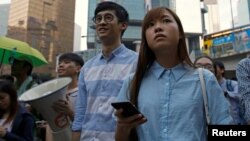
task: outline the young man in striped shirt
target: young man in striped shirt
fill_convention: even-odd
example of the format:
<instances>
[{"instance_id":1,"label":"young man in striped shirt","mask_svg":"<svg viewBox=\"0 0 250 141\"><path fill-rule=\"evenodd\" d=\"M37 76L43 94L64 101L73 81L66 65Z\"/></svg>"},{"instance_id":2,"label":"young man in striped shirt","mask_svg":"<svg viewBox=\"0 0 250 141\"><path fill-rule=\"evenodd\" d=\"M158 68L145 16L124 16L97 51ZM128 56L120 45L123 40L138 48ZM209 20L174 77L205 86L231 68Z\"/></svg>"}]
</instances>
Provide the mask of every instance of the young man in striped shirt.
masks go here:
<instances>
[{"instance_id":1,"label":"young man in striped shirt","mask_svg":"<svg viewBox=\"0 0 250 141\"><path fill-rule=\"evenodd\" d=\"M112 116L114 110L111 106L111 103L115 101L116 97L119 92L124 80L127 75L135 70L137 59L137 53L125 47L121 42L121 38L128 25L129 16L126 10L122 6L112 2L100 2L95 10L93 21L95 24L97 35L101 42L102 52L87 62L80 72L78 88L79 86L79 93L77 99L75 110L75 116L72 127L72 141L114 141L114 134L116 123L115 119Z\"/></svg>"}]
</instances>

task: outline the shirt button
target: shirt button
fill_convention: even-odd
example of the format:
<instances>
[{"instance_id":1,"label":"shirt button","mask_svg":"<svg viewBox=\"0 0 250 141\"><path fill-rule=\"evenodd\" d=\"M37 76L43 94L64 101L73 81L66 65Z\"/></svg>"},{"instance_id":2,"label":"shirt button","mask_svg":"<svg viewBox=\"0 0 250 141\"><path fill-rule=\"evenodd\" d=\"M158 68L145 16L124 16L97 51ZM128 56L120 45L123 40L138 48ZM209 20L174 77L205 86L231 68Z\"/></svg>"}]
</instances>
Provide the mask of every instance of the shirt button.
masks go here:
<instances>
[{"instance_id":1,"label":"shirt button","mask_svg":"<svg viewBox=\"0 0 250 141\"><path fill-rule=\"evenodd\" d=\"M165 129L162 131L166 133L167 131L167 129Z\"/></svg>"}]
</instances>

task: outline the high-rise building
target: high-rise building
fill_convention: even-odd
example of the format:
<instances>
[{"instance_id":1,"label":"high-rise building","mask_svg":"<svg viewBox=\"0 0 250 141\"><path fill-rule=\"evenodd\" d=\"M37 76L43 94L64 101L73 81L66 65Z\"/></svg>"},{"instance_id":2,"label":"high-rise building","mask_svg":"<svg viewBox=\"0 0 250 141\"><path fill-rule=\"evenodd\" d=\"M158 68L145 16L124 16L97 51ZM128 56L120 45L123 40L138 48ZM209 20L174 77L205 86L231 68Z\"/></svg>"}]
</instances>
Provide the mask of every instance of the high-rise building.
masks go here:
<instances>
[{"instance_id":1,"label":"high-rise building","mask_svg":"<svg viewBox=\"0 0 250 141\"><path fill-rule=\"evenodd\" d=\"M238 6L237 10L238 8L238 25L240 26L245 25L250 23L250 1L248 0L240 0L238 3L237 8Z\"/></svg>"},{"instance_id":2,"label":"high-rise building","mask_svg":"<svg viewBox=\"0 0 250 141\"><path fill-rule=\"evenodd\" d=\"M8 36L14 38L25 41L35 48L39 50L45 57L48 60L49 64L35 69L36 72L41 73L47 73L51 74L55 76L56 59L58 54L66 52L72 52L73 50L74 24L75 0L12 0L10 8L8 27Z\"/></svg>"},{"instance_id":3,"label":"high-rise building","mask_svg":"<svg viewBox=\"0 0 250 141\"><path fill-rule=\"evenodd\" d=\"M204 0L204 2L207 6L208 7L208 11L205 15L206 23L205 23L207 31L207 33L213 33L224 30L228 29L245 25L250 23L250 1L248 0Z\"/></svg>"},{"instance_id":4,"label":"high-rise building","mask_svg":"<svg viewBox=\"0 0 250 141\"><path fill-rule=\"evenodd\" d=\"M235 67L240 60L250 55L249 48L249 42L250 36L249 32L250 14L249 10L250 8L250 0L204 0L208 7L208 11L206 14L206 29L208 34L204 36L204 47L203 51L209 55L215 60L218 60L223 62L226 68L225 75L228 78L235 78Z\"/></svg>"},{"instance_id":5,"label":"high-rise building","mask_svg":"<svg viewBox=\"0 0 250 141\"><path fill-rule=\"evenodd\" d=\"M0 14L1 12L0 21L0 36L6 35L7 34L7 30L8 20L9 10L10 4L0 4Z\"/></svg>"},{"instance_id":6,"label":"high-rise building","mask_svg":"<svg viewBox=\"0 0 250 141\"><path fill-rule=\"evenodd\" d=\"M217 0L204 0L204 2L207 6L208 7L208 11L205 15L206 21L208 22L205 22L206 29L207 33L212 33L220 30L220 23L219 18L218 14L219 16L219 11L218 7Z\"/></svg>"},{"instance_id":7,"label":"high-rise building","mask_svg":"<svg viewBox=\"0 0 250 141\"><path fill-rule=\"evenodd\" d=\"M201 13L200 0L191 0L187 1L181 0L135 0L137 1L131 0L111 0L123 5L128 12L130 17L130 20L128 28L125 32L123 36L122 41L127 47L133 50L137 50L138 45L140 44L141 34L141 23L148 9L159 6L163 6L168 7L176 12L179 17L181 18L185 31L187 35L187 40L188 48L190 52L194 50L195 52L199 53L200 47L200 37L202 34L202 26ZM94 14L94 10L97 4L104 0L89 0L89 5L88 12L89 10L88 19L88 25L87 40L88 48L91 49L99 48L101 46L97 42L97 38L94 28L93 30L94 25L92 21ZM192 20L189 18L192 17Z\"/></svg>"},{"instance_id":8,"label":"high-rise building","mask_svg":"<svg viewBox=\"0 0 250 141\"><path fill-rule=\"evenodd\" d=\"M0 21L0 36L5 36L7 34L8 24L8 19L10 4L8 3L2 3L4 4L0 4L0 14L1 12ZM10 67L11 66L2 64L1 63L0 61L1 66L0 64L0 75L6 73L10 74L9 73ZM1 58L0 60L1 62Z\"/></svg>"}]
</instances>

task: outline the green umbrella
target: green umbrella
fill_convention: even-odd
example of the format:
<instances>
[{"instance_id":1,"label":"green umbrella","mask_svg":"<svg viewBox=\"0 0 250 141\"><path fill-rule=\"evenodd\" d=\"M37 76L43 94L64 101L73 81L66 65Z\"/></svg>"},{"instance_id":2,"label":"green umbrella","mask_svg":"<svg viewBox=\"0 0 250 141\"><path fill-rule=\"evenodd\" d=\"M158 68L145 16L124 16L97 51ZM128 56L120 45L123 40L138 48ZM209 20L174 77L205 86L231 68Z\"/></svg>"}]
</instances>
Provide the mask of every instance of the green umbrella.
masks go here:
<instances>
[{"instance_id":1,"label":"green umbrella","mask_svg":"<svg viewBox=\"0 0 250 141\"><path fill-rule=\"evenodd\" d=\"M10 38L2 36L1 38L0 36L0 67L2 63L3 64L9 64L11 63L11 59L10 58L24 59L28 61L35 67L43 65L48 63L44 56L37 50L36 49L31 47L30 45L25 42Z\"/></svg>"}]
</instances>

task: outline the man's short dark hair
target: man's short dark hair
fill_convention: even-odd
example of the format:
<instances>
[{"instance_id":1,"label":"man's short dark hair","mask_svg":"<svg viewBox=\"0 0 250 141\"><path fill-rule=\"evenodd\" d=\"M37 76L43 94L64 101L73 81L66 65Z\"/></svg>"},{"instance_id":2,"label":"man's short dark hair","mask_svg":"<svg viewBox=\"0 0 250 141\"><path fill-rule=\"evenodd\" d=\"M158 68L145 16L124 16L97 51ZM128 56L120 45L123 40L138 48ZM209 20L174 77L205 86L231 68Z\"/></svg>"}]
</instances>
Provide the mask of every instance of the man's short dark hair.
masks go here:
<instances>
[{"instance_id":1,"label":"man's short dark hair","mask_svg":"<svg viewBox=\"0 0 250 141\"><path fill-rule=\"evenodd\" d=\"M214 63L216 67L218 67L222 70L224 70L224 73L225 71L225 67L223 63L224 62L219 61L215 61ZM225 72L224 74L223 72L222 74L223 78L224 76Z\"/></svg>"},{"instance_id":2,"label":"man's short dark hair","mask_svg":"<svg viewBox=\"0 0 250 141\"><path fill-rule=\"evenodd\" d=\"M114 10L119 22L124 22L128 23L129 21L129 15L126 9L120 5L114 2L109 1L105 1L100 3L99 3L96 8L94 13L95 17L99 12L107 10ZM126 29L122 31L121 36L122 36Z\"/></svg>"},{"instance_id":3,"label":"man's short dark hair","mask_svg":"<svg viewBox=\"0 0 250 141\"><path fill-rule=\"evenodd\" d=\"M225 70L225 68L224 64L220 61L215 61L215 65L219 67L221 69Z\"/></svg>"},{"instance_id":4,"label":"man's short dark hair","mask_svg":"<svg viewBox=\"0 0 250 141\"><path fill-rule=\"evenodd\" d=\"M33 70L33 65L26 59L21 59L17 58L19 59L14 58L12 63L17 62L23 62L22 67L24 68L28 67L29 68L27 72L25 73L29 76L30 76Z\"/></svg>"},{"instance_id":5,"label":"man's short dark hair","mask_svg":"<svg viewBox=\"0 0 250 141\"><path fill-rule=\"evenodd\" d=\"M65 60L69 60L74 62L78 65L83 66L84 65L84 61L82 57L81 57L75 53L65 53L61 55L60 54L59 61Z\"/></svg>"},{"instance_id":6,"label":"man's short dark hair","mask_svg":"<svg viewBox=\"0 0 250 141\"><path fill-rule=\"evenodd\" d=\"M26 61L25 60L23 66L25 67L29 67L29 69L27 73L28 75L32 75L31 74L33 70L33 66L30 62Z\"/></svg>"}]
</instances>

